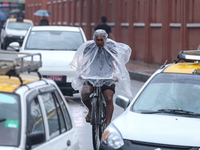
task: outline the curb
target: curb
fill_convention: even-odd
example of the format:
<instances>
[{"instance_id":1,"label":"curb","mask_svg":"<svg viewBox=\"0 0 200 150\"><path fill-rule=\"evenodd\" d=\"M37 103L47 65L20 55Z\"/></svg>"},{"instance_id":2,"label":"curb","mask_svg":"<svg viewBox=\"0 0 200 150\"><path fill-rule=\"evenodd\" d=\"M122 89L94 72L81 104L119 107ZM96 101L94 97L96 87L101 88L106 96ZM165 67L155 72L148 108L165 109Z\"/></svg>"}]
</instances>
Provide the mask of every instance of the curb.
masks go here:
<instances>
[{"instance_id":1,"label":"curb","mask_svg":"<svg viewBox=\"0 0 200 150\"><path fill-rule=\"evenodd\" d=\"M132 80L136 80L142 82L146 82L149 78L151 75L143 73L136 72L130 71L129 70L130 79Z\"/></svg>"}]
</instances>

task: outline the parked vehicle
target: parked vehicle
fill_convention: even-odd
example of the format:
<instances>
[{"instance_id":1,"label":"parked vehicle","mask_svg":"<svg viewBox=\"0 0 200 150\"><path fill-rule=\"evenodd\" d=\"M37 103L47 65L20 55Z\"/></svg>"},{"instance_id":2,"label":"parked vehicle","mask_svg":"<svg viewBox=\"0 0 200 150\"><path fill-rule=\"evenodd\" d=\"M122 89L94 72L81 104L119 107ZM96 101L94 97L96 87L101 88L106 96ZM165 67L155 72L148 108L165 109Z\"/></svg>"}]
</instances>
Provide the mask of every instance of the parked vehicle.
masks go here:
<instances>
[{"instance_id":1,"label":"parked vehicle","mask_svg":"<svg viewBox=\"0 0 200 150\"><path fill-rule=\"evenodd\" d=\"M33 26L33 22L32 21L28 19L12 18L8 18L4 24L1 30L1 49L2 49L6 50L8 46L11 42L19 42L20 45L22 45L24 38L25 35L28 29L32 26Z\"/></svg>"},{"instance_id":2,"label":"parked vehicle","mask_svg":"<svg viewBox=\"0 0 200 150\"><path fill-rule=\"evenodd\" d=\"M182 51L178 54L178 60L174 63L161 66L148 80L143 86L132 101L125 97L119 95L116 99L116 104L125 109L124 113L115 119L105 130L103 134L100 146L100 150L126 150L130 149L135 150L184 150L199 150L200 148L199 136L200 132L200 101L199 97L200 89L200 51L194 50Z\"/></svg>"},{"instance_id":3,"label":"parked vehicle","mask_svg":"<svg viewBox=\"0 0 200 150\"><path fill-rule=\"evenodd\" d=\"M41 55L40 53L36 53L32 54L28 53L19 53L23 56L12 59L0 59L0 136L0 150L31 150L62 150L66 149L69 150L74 150L79 149L79 146L76 128L70 112L69 107L56 83L52 80L42 78L38 70L42 66ZM25 72L37 72L38 77L28 76L23 76L20 74ZM14 55L19 54L16 52L0 52L0 56L2 54ZM28 61L24 58L29 58L33 61Z\"/></svg>"},{"instance_id":4,"label":"parked vehicle","mask_svg":"<svg viewBox=\"0 0 200 150\"><path fill-rule=\"evenodd\" d=\"M79 46L86 42L86 37L82 29L83 28L78 27L58 26L33 26L28 31L23 43L22 47L20 49L18 43L11 43L10 46L11 47L22 52L35 53L40 52L42 55L43 65L41 69L40 67L40 71L43 77L54 80L57 84L64 95L67 95L72 96L76 91L71 86L72 79L76 73L74 69L72 69L69 65L71 62L77 49L79 48Z\"/></svg>"}]
</instances>

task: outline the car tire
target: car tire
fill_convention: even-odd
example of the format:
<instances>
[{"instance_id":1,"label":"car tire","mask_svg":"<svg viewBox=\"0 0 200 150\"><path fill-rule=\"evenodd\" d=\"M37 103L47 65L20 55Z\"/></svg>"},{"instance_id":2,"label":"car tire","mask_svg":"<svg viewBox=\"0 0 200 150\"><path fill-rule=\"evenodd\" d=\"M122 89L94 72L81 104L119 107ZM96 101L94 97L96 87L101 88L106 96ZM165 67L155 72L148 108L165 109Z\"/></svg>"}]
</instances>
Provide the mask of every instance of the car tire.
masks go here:
<instances>
[{"instance_id":1,"label":"car tire","mask_svg":"<svg viewBox=\"0 0 200 150\"><path fill-rule=\"evenodd\" d=\"M2 45L3 50L7 50L7 45L4 41Z\"/></svg>"},{"instance_id":2,"label":"car tire","mask_svg":"<svg viewBox=\"0 0 200 150\"><path fill-rule=\"evenodd\" d=\"M1 49L3 49L3 44L1 40Z\"/></svg>"}]
</instances>

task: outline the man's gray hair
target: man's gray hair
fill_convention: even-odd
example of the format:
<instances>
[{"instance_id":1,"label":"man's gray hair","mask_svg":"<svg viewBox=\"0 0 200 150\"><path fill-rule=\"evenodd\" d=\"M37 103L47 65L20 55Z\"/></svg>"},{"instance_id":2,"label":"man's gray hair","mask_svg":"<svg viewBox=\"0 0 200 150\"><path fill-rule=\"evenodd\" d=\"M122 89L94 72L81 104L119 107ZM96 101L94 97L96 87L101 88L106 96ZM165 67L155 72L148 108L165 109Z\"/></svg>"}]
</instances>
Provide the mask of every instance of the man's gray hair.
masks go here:
<instances>
[{"instance_id":1,"label":"man's gray hair","mask_svg":"<svg viewBox=\"0 0 200 150\"><path fill-rule=\"evenodd\" d=\"M106 39L107 41L108 35L105 30L101 29L99 29L95 31L93 37L94 42L96 40L96 36L102 37L105 43Z\"/></svg>"}]
</instances>

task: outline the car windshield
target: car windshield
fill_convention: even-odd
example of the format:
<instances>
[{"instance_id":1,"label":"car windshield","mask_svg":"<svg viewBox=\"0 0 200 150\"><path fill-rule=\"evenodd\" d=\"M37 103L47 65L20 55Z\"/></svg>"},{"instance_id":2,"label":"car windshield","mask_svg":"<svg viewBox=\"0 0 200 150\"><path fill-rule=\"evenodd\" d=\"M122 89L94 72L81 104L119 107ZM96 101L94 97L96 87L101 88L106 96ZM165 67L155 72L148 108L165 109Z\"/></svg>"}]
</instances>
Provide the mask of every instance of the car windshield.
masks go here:
<instances>
[{"instance_id":1,"label":"car windshield","mask_svg":"<svg viewBox=\"0 0 200 150\"><path fill-rule=\"evenodd\" d=\"M19 22L10 22L9 21L8 26L7 28L13 30L27 30L33 25L31 23Z\"/></svg>"},{"instance_id":2,"label":"car windshield","mask_svg":"<svg viewBox=\"0 0 200 150\"><path fill-rule=\"evenodd\" d=\"M132 107L132 110L137 112L146 113L156 113L160 112L178 114L193 114L199 115L200 113L200 99L199 95L200 91L200 77L199 75L179 74L170 74L162 73L155 76L140 95L135 102Z\"/></svg>"},{"instance_id":3,"label":"car windshield","mask_svg":"<svg viewBox=\"0 0 200 150\"><path fill-rule=\"evenodd\" d=\"M19 145L20 129L20 107L19 98L18 96L14 94L4 93L0 93L0 136L0 146L17 146Z\"/></svg>"},{"instance_id":4,"label":"car windshield","mask_svg":"<svg viewBox=\"0 0 200 150\"><path fill-rule=\"evenodd\" d=\"M79 46L83 44L83 39L80 32L60 31L31 31L29 35L25 46L25 50L52 50L50 51L57 50L76 50L80 47Z\"/></svg>"}]
</instances>

